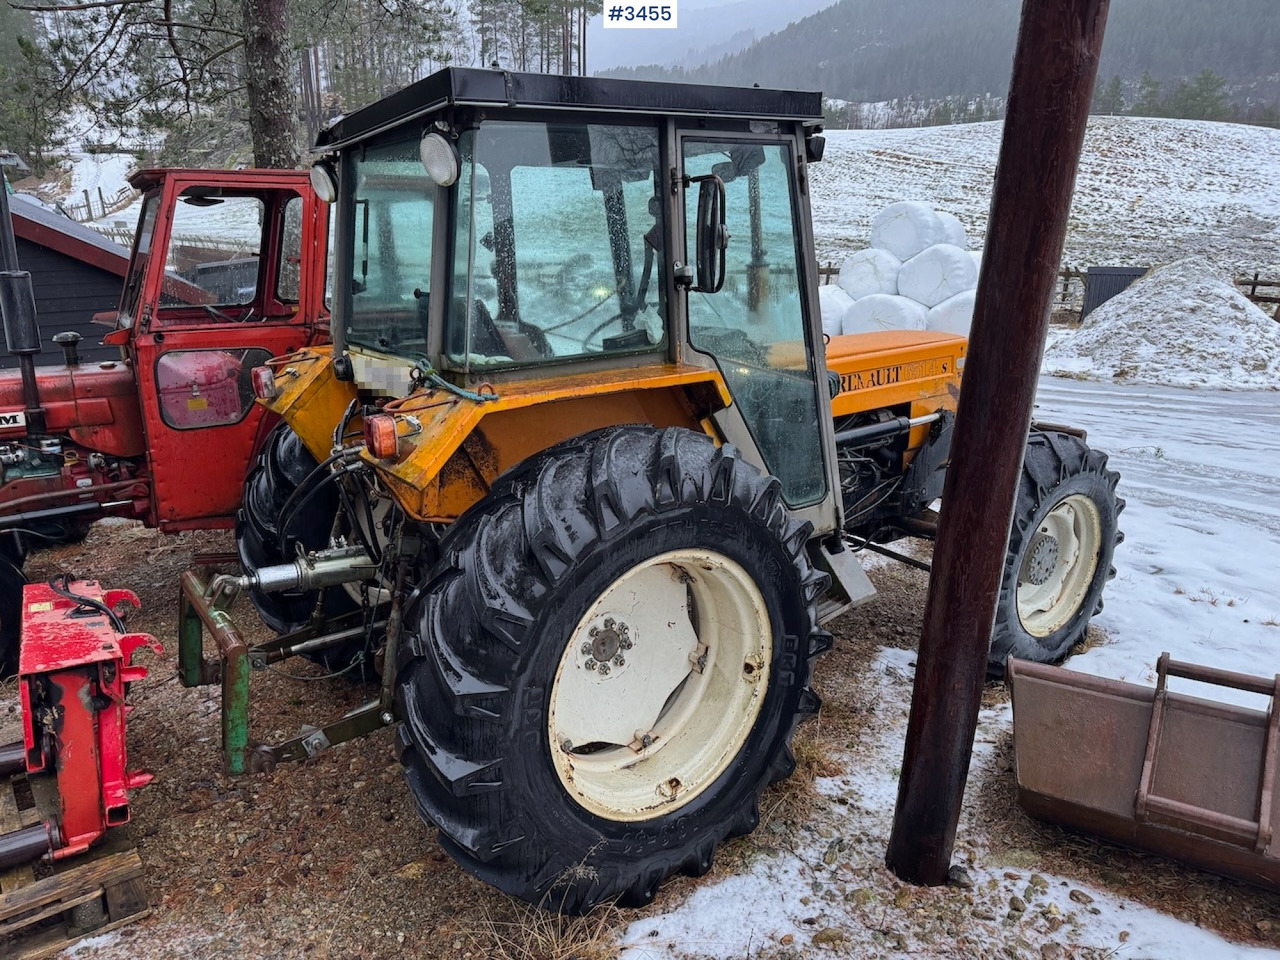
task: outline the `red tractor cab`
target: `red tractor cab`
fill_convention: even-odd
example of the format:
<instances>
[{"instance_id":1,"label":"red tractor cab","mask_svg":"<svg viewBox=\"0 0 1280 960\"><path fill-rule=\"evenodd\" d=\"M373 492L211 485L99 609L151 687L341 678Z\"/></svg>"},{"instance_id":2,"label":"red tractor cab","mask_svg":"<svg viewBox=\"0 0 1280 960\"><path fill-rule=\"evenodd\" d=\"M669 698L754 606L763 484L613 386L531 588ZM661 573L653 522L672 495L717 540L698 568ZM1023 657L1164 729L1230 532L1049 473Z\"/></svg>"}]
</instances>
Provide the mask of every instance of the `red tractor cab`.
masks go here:
<instances>
[{"instance_id":1,"label":"red tractor cab","mask_svg":"<svg viewBox=\"0 0 1280 960\"><path fill-rule=\"evenodd\" d=\"M23 559L29 547L81 537L91 521L108 515L135 518L167 531L233 526L247 470L272 425L265 410L255 403L250 374L255 365L328 338L325 282L328 246L328 207L316 197L306 172L267 170L220 171L155 169L135 173L130 182L142 192L141 209L118 311L95 319L110 326L102 342L120 347L119 360L80 364L74 332L52 337L65 353L63 365L36 367L31 357L41 346L32 306L28 323L18 295L7 294L5 316L10 351L21 357L22 369L0 371L0 676L12 669L17 654L16 615ZM0 276L17 276L17 263L0 263ZM0 233L10 230L6 215Z\"/></svg>"}]
</instances>

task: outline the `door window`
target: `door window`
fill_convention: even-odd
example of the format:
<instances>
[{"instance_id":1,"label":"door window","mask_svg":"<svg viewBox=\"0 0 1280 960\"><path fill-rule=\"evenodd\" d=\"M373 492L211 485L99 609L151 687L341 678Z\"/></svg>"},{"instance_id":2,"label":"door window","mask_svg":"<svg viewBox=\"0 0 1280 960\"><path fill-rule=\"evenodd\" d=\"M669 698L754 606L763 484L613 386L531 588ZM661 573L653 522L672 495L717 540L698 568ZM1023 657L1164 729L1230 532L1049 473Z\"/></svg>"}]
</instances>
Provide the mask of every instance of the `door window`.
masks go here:
<instances>
[{"instance_id":1,"label":"door window","mask_svg":"<svg viewBox=\"0 0 1280 960\"><path fill-rule=\"evenodd\" d=\"M280 245L280 264L277 276L276 298L285 303L295 303L299 301L301 279L303 226L302 221L304 206L302 196L293 196L285 205L282 218Z\"/></svg>"},{"instance_id":2,"label":"door window","mask_svg":"<svg viewBox=\"0 0 1280 960\"><path fill-rule=\"evenodd\" d=\"M420 158L419 141L417 137L369 148L354 160L355 189L350 308L347 332L349 342L410 357L424 354L427 347L427 324L431 274L433 213L437 187L427 176Z\"/></svg>"},{"instance_id":3,"label":"door window","mask_svg":"<svg viewBox=\"0 0 1280 960\"><path fill-rule=\"evenodd\" d=\"M800 249L793 183L793 154L790 144L684 140L684 176L717 175L725 184L725 220L728 234L723 287L716 293L691 292L687 295L691 345L715 358L768 470L780 481L785 501L792 507L815 503L827 493L826 473L822 459L814 364L801 292ZM697 232L698 184L690 184L685 191L686 248L692 258Z\"/></svg>"},{"instance_id":4,"label":"door window","mask_svg":"<svg viewBox=\"0 0 1280 960\"><path fill-rule=\"evenodd\" d=\"M195 306L208 307L243 306L252 303L256 298L265 204L258 197L243 195L216 195L206 187L192 187L183 192L175 206L161 298L161 307Z\"/></svg>"}]
</instances>

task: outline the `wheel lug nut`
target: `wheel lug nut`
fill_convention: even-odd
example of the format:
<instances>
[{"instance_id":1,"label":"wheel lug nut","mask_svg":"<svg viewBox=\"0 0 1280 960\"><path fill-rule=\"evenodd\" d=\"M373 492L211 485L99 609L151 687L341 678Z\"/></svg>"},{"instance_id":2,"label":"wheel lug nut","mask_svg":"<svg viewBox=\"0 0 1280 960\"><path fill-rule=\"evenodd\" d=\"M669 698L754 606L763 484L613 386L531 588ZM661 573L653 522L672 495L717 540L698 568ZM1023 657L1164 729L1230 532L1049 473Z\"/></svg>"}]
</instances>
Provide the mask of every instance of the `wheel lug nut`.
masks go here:
<instances>
[{"instance_id":1,"label":"wheel lug nut","mask_svg":"<svg viewBox=\"0 0 1280 960\"><path fill-rule=\"evenodd\" d=\"M610 618L606 618L603 623L604 629L608 630L612 630L616 626L614 619Z\"/></svg>"},{"instance_id":2,"label":"wheel lug nut","mask_svg":"<svg viewBox=\"0 0 1280 960\"><path fill-rule=\"evenodd\" d=\"M588 658L585 663L585 668L590 671L596 670L598 665L594 659Z\"/></svg>"},{"instance_id":3,"label":"wheel lug nut","mask_svg":"<svg viewBox=\"0 0 1280 960\"><path fill-rule=\"evenodd\" d=\"M608 663L600 663L599 666L599 671L601 675L608 675L610 672L610 667Z\"/></svg>"},{"instance_id":4,"label":"wheel lug nut","mask_svg":"<svg viewBox=\"0 0 1280 960\"><path fill-rule=\"evenodd\" d=\"M600 628L596 626L592 626L589 631L589 636L594 639L598 636L600 632Z\"/></svg>"},{"instance_id":5,"label":"wheel lug nut","mask_svg":"<svg viewBox=\"0 0 1280 960\"><path fill-rule=\"evenodd\" d=\"M584 642L580 648L580 652L584 655L590 655L592 652L592 644L588 642Z\"/></svg>"},{"instance_id":6,"label":"wheel lug nut","mask_svg":"<svg viewBox=\"0 0 1280 960\"><path fill-rule=\"evenodd\" d=\"M621 667L625 665L625 657L620 653L614 657L613 662L615 666Z\"/></svg>"},{"instance_id":7,"label":"wheel lug nut","mask_svg":"<svg viewBox=\"0 0 1280 960\"><path fill-rule=\"evenodd\" d=\"M620 647L625 650L630 650L633 646L633 642L624 635L620 641Z\"/></svg>"}]
</instances>

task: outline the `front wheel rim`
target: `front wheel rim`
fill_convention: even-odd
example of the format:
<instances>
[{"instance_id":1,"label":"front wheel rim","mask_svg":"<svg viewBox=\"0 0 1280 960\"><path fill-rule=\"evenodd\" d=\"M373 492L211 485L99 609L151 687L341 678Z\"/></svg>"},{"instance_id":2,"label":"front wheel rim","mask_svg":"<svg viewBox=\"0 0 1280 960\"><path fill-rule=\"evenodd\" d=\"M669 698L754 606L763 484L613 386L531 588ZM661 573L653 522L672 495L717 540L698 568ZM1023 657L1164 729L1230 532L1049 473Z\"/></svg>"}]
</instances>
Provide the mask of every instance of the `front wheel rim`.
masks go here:
<instances>
[{"instance_id":1,"label":"front wheel rim","mask_svg":"<svg viewBox=\"0 0 1280 960\"><path fill-rule=\"evenodd\" d=\"M710 787L738 755L756 723L769 686L774 640L765 599L752 577L737 562L708 549L682 549L661 554L633 566L604 590L573 629L555 674L548 718L549 746L559 781L578 804L601 818L629 822L647 820L685 806Z\"/></svg>"},{"instance_id":2,"label":"front wheel rim","mask_svg":"<svg viewBox=\"0 0 1280 960\"><path fill-rule=\"evenodd\" d=\"M1031 535L1019 572L1017 588L1017 611L1023 628L1034 637L1047 637L1071 621L1085 602L1099 566L1102 542L1102 520L1097 504L1084 494L1073 494L1063 499L1049 511Z\"/></svg>"}]
</instances>

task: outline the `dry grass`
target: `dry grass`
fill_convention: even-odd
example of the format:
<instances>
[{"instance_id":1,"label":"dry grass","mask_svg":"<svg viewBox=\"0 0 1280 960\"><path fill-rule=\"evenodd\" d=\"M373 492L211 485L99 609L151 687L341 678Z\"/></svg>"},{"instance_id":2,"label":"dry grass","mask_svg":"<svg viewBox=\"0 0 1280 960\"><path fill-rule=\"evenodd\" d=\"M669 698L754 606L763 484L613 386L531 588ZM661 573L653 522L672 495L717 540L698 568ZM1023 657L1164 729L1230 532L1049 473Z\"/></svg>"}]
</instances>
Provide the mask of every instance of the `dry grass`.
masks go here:
<instances>
[{"instance_id":1,"label":"dry grass","mask_svg":"<svg viewBox=\"0 0 1280 960\"><path fill-rule=\"evenodd\" d=\"M617 932L625 922L620 909L604 905L583 916L575 917L559 916L540 907L512 904L509 915L500 918L487 911L477 930L463 930L464 943L470 952L461 955L499 960L609 960L617 955Z\"/></svg>"}]
</instances>

